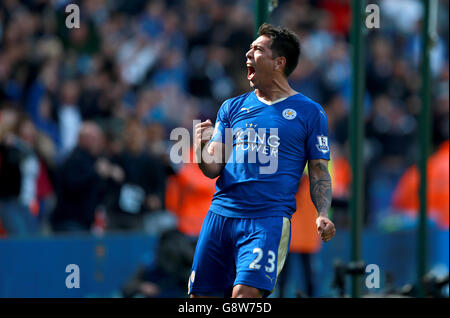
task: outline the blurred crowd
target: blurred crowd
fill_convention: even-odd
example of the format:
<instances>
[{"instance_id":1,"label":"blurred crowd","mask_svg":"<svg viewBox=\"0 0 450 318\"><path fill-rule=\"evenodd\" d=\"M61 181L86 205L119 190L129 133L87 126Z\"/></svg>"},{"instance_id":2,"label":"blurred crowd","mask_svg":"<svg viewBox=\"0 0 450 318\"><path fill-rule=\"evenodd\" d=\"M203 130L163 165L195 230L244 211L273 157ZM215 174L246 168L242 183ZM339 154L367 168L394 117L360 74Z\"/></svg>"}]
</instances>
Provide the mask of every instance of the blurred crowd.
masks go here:
<instances>
[{"instance_id":1,"label":"blurred crowd","mask_svg":"<svg viewBox=\"0 0 450 318\"><path fill-rule=\"evenodd\" d=\"M5 0L0 3L0 225L4 235L49 234L59 232L89 231L144 230L154 224L169 224L174 209L188 208L177 203L183 198L166 194L176 177L186 193L198 188L208 202L214 191L214 183L201 183L197 171L182 176L185 167L170 162L170 132L178 126L192 130L193 120L215 119L217 110L225 99L249 91L244 56L254 37L253 0L133 0L87 0L75 1L53 0ZM379 0L382 28L367 30L365 38L365 71L366 77L364 170L366 186L365 226L377 226L398 215L397 210L416 208L397 206L393 196L405 171L417 162L418 154L421 75L420 70L422 6L419 0ZM302 45L302 57L290 80L292 87L322 104L328 115L335 183L333 212L339 226L348 226L349 169L348 120L351 91L351 68L349 34L351 19L350 0L280 0L270 16L273 24L289 27L299 35ZM449 117L448 74L448 1L439 1L437 33L431 53L433 141L433 153L447 141L446 156L448 161ZM80 28L67 29L65 6L74 2L80 6ZM448 227L448 164L437 176L447 176L446 208L438 213L447 217L440 225ZM191 234L196 235L198 218L185 224L195 223ZM191 210L199 202L194 199L189 202ZM408 218L400 218L400 224L408 224Z\"/></svg>"}]
</instances>

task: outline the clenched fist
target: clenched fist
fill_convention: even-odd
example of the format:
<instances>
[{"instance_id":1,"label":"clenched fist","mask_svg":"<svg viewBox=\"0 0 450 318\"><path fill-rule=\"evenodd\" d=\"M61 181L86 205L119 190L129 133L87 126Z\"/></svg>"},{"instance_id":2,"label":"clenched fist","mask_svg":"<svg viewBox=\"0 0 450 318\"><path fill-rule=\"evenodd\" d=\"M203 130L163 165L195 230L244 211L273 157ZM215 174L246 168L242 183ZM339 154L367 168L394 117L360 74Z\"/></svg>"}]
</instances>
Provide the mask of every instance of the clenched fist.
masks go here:
<instances>
[{"instance_id":1,"label":"clenched fist","mask_svg":"<svg viewBox=\"0 0 450 318\"><path fill-rule=\"evenodd\" d=\"M194 147L197 153L198 149L202 149L211 139L213 135L214 129L213 125L210 119L207 120L196 125L195 124L194 130L195 136L194 143ZM208 154L212 155L212 148L208 149Z\"/></svg>"},{"instance_id":2,"label":"clenched fist","mask_svg":"<svg viewBox=\"0 0 450 318\"><path fill-rule=\"evenodd\" d=\"M330 240L334 237L336 231L333 222L328 218L323 216L319 216L316 220L317 230L320 237L324 242L326 242Z\"/></svg>"}]
</instances>

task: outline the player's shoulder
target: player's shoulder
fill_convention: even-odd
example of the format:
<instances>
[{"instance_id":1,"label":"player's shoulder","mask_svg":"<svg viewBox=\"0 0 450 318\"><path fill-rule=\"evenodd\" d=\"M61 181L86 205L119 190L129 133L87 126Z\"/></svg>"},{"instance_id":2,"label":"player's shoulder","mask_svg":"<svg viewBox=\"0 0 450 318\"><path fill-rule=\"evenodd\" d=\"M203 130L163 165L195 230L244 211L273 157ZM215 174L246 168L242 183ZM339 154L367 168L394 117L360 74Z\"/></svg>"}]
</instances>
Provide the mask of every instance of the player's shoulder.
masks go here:
<instances>
[{"instance_id":1,"label":"player's shoulder","mask_svg":"<svg viewBox=\"0 0 450 318\"><path fill-rule=\"evenodd\" d=\"M226 107L227 110L231 112L235 109L238 108L248 102L250 95L251 97L252 92L246 92L248 93L241 94L241 95L230 98L224 101L221 107Z\"/></svg>"},{"instance_id":2,"label":"player's shoulder","mask_svg":"<svg viewBox=\"0 0 450 318\"><path fill-rule=\"evenodd\" d=\"M305 115L313 116L322 115L326 117L327 117L324 109L321 104L304 95L300 93L297 94L292 96L292 101L294 101L294 104L298 111L302 112Z\"/></svg>"}]
</instances>

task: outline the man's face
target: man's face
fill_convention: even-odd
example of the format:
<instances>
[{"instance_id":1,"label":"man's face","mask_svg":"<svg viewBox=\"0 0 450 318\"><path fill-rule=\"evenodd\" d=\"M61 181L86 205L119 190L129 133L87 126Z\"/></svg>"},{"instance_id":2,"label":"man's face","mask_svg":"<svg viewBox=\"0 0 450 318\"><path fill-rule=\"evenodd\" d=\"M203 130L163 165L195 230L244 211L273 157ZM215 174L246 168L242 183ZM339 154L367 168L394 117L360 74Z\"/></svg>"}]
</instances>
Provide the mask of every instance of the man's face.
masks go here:
<instances>
[{"instance_id":1,"label":"man's face","mask_svg":"<svg viewBox=\"0 0 450 318\"><path fill-rule=\"evenodd\" d=\"M263 86L267 83L270 82L273 77L273 74L275 70L275 59L273 56L271 48L272 40L268 37L263 35L257 38L250 46L250 50L246 54L246 64L248 71L247 78L250 82L250 87L257 88Z\"/></svg>"},{"instance_id":2,"label":"man's face","mask_svg":"<svg viewBox=\"0 0 450 318\"><path fill-rule=\"evenodd\" d=\"M103 133L101 129L95 125L89 123L85 123L81 129L80 134L80 138L79 142L80 146L88 151L91 155L95 157L100 155L104 148L104 142L105 142Z\"/></svg>"},{"instance_id":3,"label":"man's face","mask_svg":"<svg viewBox=\"0 0 450 318\"><path fill-rule=\"evenodd\" d=\"M134 153L138 153L144 150L146 140L145 136L145 132L143 128L137 124L131 124L127 129L125 133L125 141L126 139L125 147L129 150Z\"/></svg>"}]
</instances>

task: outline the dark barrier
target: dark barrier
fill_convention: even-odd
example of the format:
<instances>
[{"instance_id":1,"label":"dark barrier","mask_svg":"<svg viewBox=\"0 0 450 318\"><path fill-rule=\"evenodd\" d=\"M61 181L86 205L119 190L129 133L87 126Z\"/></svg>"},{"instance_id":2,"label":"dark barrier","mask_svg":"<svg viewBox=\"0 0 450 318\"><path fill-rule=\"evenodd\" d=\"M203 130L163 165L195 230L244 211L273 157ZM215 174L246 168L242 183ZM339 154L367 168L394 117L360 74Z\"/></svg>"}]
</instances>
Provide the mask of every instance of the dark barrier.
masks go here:
<instances>
[{"instance_id":1,"label":"dark barrier","mask_svg":"<svg viewBox=\"0 0 450 318\"><path fill-rule=\"evenodd\" d=\"M158 239L152 236L131 233L108 235L101 238L90 236L62 236L46 238L22 239L0 239L0 297L121 297L120 289L126 280L130 278L139 265L148 264L154 259ZM415 281L416 265L416 231L410 230L391 233L382 233L375 231L365 231L363 235L363 258L366 264L376 264L380 270L380 288L370 289L364 288L363 292L381 293L386 286L385 276L390 273L394 284L398 287ZM333 280L333 264L337 259L347 263L350 259L350 236L348 231L340 230L332 241L323 245L321 250L314 261L316 289L316 296L333 296L338 293L331 287ZM429 268L437 268L448 273L449 263L449 232L429 227ZM294 285L301 275L294 261L291 265L291 275L288 297L294 297L296 288ZM79 289L70 278L77 266L79 270ZM67 279L69 284L72 288L66 287ZM362 278L363 285L366 278ZM67 267L71 264L77 265Z\"/></svg>"},{"instance_id":2,"label":"dark barrier","mask_svg":"<svg viewBox=\"0 0 450 318\"><path fill-rule=\"evenodd\" d=\"M134 272L140 264L150 263L153 259L157 241L155 237L138 234L117 234L99 238L91 236L73 236L27 239L10 239L0 240L0 297L111 297L120 296L119 289ZM79 268L79 288L67 288L65 279L69 278L69 287L73 282L69 276L74 273L73 266L67 266L74 263Z\"/></svg>"}]
</instances>

